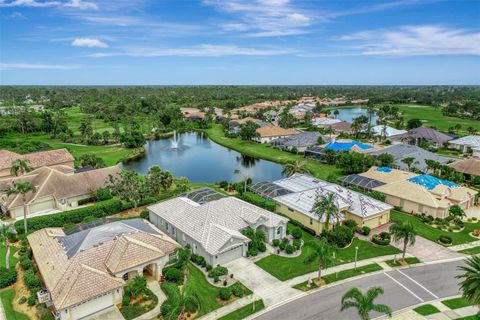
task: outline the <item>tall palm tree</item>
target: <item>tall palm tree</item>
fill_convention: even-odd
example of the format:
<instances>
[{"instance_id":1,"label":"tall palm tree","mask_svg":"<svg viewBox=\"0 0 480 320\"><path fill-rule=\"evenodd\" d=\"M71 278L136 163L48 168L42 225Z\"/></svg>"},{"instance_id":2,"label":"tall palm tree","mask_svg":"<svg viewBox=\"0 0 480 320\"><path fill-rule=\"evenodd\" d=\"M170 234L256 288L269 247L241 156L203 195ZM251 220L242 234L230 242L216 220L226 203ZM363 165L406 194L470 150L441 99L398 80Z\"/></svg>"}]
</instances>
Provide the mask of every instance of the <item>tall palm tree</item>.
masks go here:
<instances>
[{"instance_id":1,"label":"tall palm tree","mask_svg":"<svg viewBox=\"0 0 480 320\"><path fill-rule=\"evenodd\" d=\"M386 314L391 318L392 312L390 307L386 305L380 304L375 304L374 301L378 296L384 293L384 290L380 287L371 287L365 295L357 288L353 288L348 291L342 296L341 305L341 311L351 308L356 308L359 315L362 320L370 320L369 312L374 311L381 313Z\"/></svg>"},{"instance_id":2,"label":"tall palm tree","mask_svg":"<svg viewBox=\"0 0 480 320\"><path fill-rule=\"evenodd\" d=\"M285 175L290 176L296 173L304 173L309 171L306 168L306 163L303 161L296 161L294 162L290 162L285 165L282 172Z\"/></svg>"},{"instance_id":3,"label":"tall palm tree","mask_svg":"<svg viewBox=\"0 0 480 320\"><path fill-rule=\"evenodd\" d=\"M398 221L390 226L389 230L395 242L399 242L403 240L403 247L402 258L404 261L406 252L407 244L411 246L415 244L416 236L416 232L412 223L410 222L404 222Z\"/></svg>"},{"instance_id":4,"label":"tall palm tree","mask_svg":"<svg viewBox=\"0 0 480 320\"><path fill-rule=\"evenodd\" d=\"M325 219L325 229L328 230L331 220L339 221L340 215L339 209L336 205L336 195L333 193L328 193L327 196L323 195L317 198L313 208L314 213L318 216L320 220Z\"/></svg>"},{"instance_id":5,"label":"tall palm tree","mask_svg":"<svg viewBox=\"0 0 480 320\"><path fill-rule=\"evenodd\" d=\"M31 171L33 169L29 166L28 161L29 160L21 159L17 159L13 161L12 160L10 172L12 176L18 176L19 174L22 175L26 173Z\"/></svg>"},{"instance_id":6,"label":"tall palm tree","mask_svg":"<svg viewBox=\"0 0 480 320\"><path fill-rule=\"evenodd\" d=\"M9 237L8 237L10 232L9 230L9 226L8 226L4 224L1 226L0 233L0 243L6 247L5 265L6 269L9 269L10 265L9 263L10 255L10 244Z\"/></svg>"},{"instance_id":7,"label":"tall palm tree","mask_svg":"<svg viewBox=\"0 0 480 320\"><path fill-rule=\"evenodd\" d=\"M27 234L27 212L26 195L30 192L34 193L36 192L36 188L35 187L32 183L28 182L20 182L15 184L6 192L7 196L14 195L21 195L23 204L23 208L24 224L25 234Z\"/></svg>"},{"instance_id":8,"label":"tall palm tree","mask_svg":"<svg viewBox=\"0 0 480 320\"><path fill-rule=\"evenodd\" d=\"M305 258L304 263L310 263L317 259L318 262L318 278L320 281L322 275L321 270L330 262L333 249L327 242L326 238L323 238L319 241L313 241L308 243L309 247L313 248L313 253Z\"/></svg>"},{"instance_id":9,"label":"tall palm tree","mask_svg":"<svg viewBox=\"0 0 480 320\"><path fill-rule=\"evenodd\" d=\"M464 273L455 277L458 279L463 279L460 283L460 287L465 298L476 305L480 306L480 256L473 256L465 260L465 265L458 267L458 270L465 272Z\"/></svg>"}]
</instances>

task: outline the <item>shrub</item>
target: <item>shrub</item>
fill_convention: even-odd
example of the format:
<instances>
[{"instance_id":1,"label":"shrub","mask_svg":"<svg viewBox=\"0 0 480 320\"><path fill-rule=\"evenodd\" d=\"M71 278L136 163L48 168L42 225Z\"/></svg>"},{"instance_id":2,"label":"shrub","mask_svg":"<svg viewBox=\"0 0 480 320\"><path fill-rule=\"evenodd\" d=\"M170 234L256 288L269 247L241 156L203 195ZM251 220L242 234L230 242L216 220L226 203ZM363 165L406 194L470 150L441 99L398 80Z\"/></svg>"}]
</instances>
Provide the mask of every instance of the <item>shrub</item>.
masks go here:
<instances>
[{"instance_id":1,"label":"shrub","mask_svg":"<svg viewBox=\"0 0 480 320\"><path fill-rule=\"evenodd\" d=\"M293 241L293 245L297 251L298 250L299 250L301 246L301 241L300 239L296 239L294 240Z\"/></svg>"},{"instance_id":2,"label":"shrub","mask_svg":"<svg viewBox=\"0 0 480 320\"><path fill-rule=\"evenodd\" d=\"M293 245L289 244L287 244L285 248L286 253L291 254L295 251L295 249Z\"/></svg>"},{"instance_id":3,"label":"shrub","mask_svg":"<svg viewBox=\"0 0 480 320\"><path fill-rule=\"evenodd\" d=\"M4 288L11 285L15 283L17 279L17 271L12 267L9 269L3 268L5 267L0 267L0 288Z\"/></svg>"},{"instance_id":4,"label":"shrub","mask_svg":"<svg viewBox=\"0 0 480 320\"><path fill-rule=\"evenodd\" d=\"M472 233L475 237L479 237L480 235L480 227L479 229L475 229Z\"/></svg>"},{"instance_id":5,"label":"shrub","mask_svg":"<svg viewBox=\"0 0 480 320\"><path fill-rule=\"evenodd\" d=\"M125 291L123 296L122 299L122 306L124 306L124 307L129 305L131 300L131 293L129 291Z\"/></svg>"},{"instance_id":6,"label":"shrub","mask_svg":"<svg viewBox=\"0 0 480 320\"><path fill-rule=\"evenodd\" d=\"M165 273L165 277L167 281L175 283L179 283L183 282L183 278L184 276L182 271L176 268L168 268Z\"/></svg>"},{"instance_id":7,"label":"shrub","mask_svg":"<svg viewBox=\"0 0 480 320\"><path fill-rule=\"evenodd\" d=\"M291 234L294 239L300 239L302 236L302 230L298 227L296 227L292 229Z\"/></svg>"},{"instance_id":8,"label":"shrub","mask_svg":"<svg viewBox=\"0 0 480 320\"><path fill-rule=\"evenodd\" d=\"M82 221L84 223L86 223L94 221L99 220L99 219L93 216L89 216L85 217Z\"/></svg>"},{"instance_id":9,"label":"shrub","mask_svg":"<svg viewBox=\"0 0 480 320\"><path fill-rule=\"evenodd\" d=\"M263 252L265 252L267 248L266 249L266 244L262 242L256 242L255 244L258 250L258 251Z\"/></svg>"},{"instance_id":10,"label":"shrub","mask_svg":"<svg viewBox=\"0 0 480 320\"><path fill-rule=\"evenodd\" d=\"M20 265L24 271L28 270L32 267L32 263L30 259L29 259L27 255L25 255L20 258Z\"/></svg>"},{"instance_id":11,"label":"shrub","mask_svg":"<svg viewBox=\"0 0 480 320\"><path fill-rule=\"evenodd\" d=\"M229 183L226 181L222 181L218 182L218 184L222 189L226 190L228 187Z\"/></svg>"},{"instance_id":12,"label":"shrub","mask_svg":"<svg viewBox=\"0 0 480 320\"><path fill-rule=\"evenodd\" d=\"M226 267L218 266L209 271L208 276L209 277L211 278L215 276L219 276L217 277L223 276L228 274L228 270Z\"/></svg>"},{"instance_id":13,"label":"shrub","mask_svg":"<svg viewBox=\"0 0 480 320\"><path fill-rule=\"evenodd\" d=\"M379 245L385 246L389 244L391 239L390 234L386 232L382 232L382 233L373 235L371 241L376 244Z\"/></svg>"},{"instance_id":14,"label":"shrub","mask_svg":"<svg viewBox=\"0 0 480 320\"><path fill-rule=\"evenodd\" d=\"M206 266L206 262L204 257L202 256L196 256L196 259L194 261L197 265L204 266Z\"/></svg>"},{"instance_id":15,"label":"shrub","mask_svg":"<svg viewBox=\"0 0 480 320\"><path fill-rule=\"evenodd\" d=\"M281 250L285 250L287 243L283 242L282 241L279 245L279 249Z\"/></svg>"},{"instance_id":16,"label":"shrub","mask_svg":"<svg viewBox=\"0 0 480 320\"><path fill-rule=\"evenodd\" d=\"M23 275L23 280L28 289L32 292L33 291L41 286L41 283L39 279L35 274L32 268L31 270L27 270Z\"/></svg>"},{"instance_id":17,"label":"shrub","mask_svg":"<svg viewBox=\"0 0 480 320\"><path fill-rule=\"evenodd\" d=\"M66 223L62 226L63 228L63 229L67 230L72 229L76 226L75 223Z\"/></svg>"},{"instance_id":18,"label":"shrub","mask_svg":"<svg viewBox=\"0 0 480 320\"><path fill-rule=\"evenodd\" d=\"M239 285L236 285L232 286L232 291L233 295L240 298L243 297L244 293L244 292L243 288Z\"/></svg>"},{"instance_id":19,"label":"shrub","mask_svg":"<svg viewBox=\"0 0 480 320\"><path fill-rule=\"evenodd\" d=\"M33 294L31 295L27 298L27 303L30 307L31 306L35 305L36 301L36 295Z\"/></svg>"},{"instance_id":20,"label":"shrub","mask_svg":"<svg viewBox=\"0 0 480 320\"><path fill-rule=\"evenodd\" d=\"M345 226L341 225L337 226L331 230L322 232L325 237L326 235L327 240L330 244L334 244L338 246L339 248L343 248L348 245L352 241L353 237L353 230Z\"/></svg>"},{"instance_id":21,"label":"shrub","mask_svg":"<svg viewBox=\"0 0 480 320\"><path fill-rule=\"evenodd\" d=\"M219 291L219 295L220 299L224 301L228 301L231 298L232 292L230 289L231 288L221 288Z\"/></svg>"},{"instance_id":22,"label":"shrub","mask_svg":"<svg viewBox=\"0 0 480 320\"><path fill-rule=\"evenodd\" d=\"M149 218L149 211L147 210L143 210L140 214L140 218L148 220Z\"/></svg>"},{"instance_id":23,"label":"shrub","mask_svg":"<svg viewBox=\"0 0 480 320\"><path fill-rule=\"evenodd\" d=\"M452 244L452 238L448 236L443 235L439 237L440 244L441 243L445 245L449 245Z\"/></svg>"},{"instance_id":24,"label":"shrub","mask_svg":"<svg viewBox=\"0 0 480 320\"><path fill-rule=\"evenodd\" d=\"M16 234L11 232L7 232L7 237L9 242L12 243L16 242L17 240L17 236Z\"/></svg>"},{"instance_id":25,"label":"shrub","mask_svg":"<svg viewBox=\"0 0 480 320\"><path fill-rule=\"evenodd\" d=\"M274 239L272 242L273 247L278 247L280 243L280 240L278 239Z\"/></svg>"},{"instance_id":26,"label":"shrub","mask_svg":"<svg viewBox=\"0 0 480 320\"><path fill-rule=\"evenodd\" d=\"M250 247L247 251L247 256L257 256L258 254L258 249L255 247Z\"/></svg>"},{"instance_id":27,"label":"shrub","mask_svg":"<svg viewBox=\"0 0 480 320\"><path fill-rule=\"evenodd\" d=\"M363 226L362 229L362 231L363 235L368 236L370 234L371 228L367 226Z\"/></svg>"},{"instance_id":28,"label":"shrub","mask_svg":"<svg viewBox=\"0 0 480 320\"><path fill-rule=\"evenodd\" d=\"M298 221L293 219L289 219L289 221L292 225L300 227L302 230L313 236L316 236L316 232L312 229L303 225L303 224Z\"/></svg>"},{"instance_id":29,"label":"shrub","mask_svg":"<svg viewBox=\"0 0 480 320\"><path fill-rule=\"evenodd\" d=\"M18 300L19 305L20 304L24 304L27 300L27 297L23 296Z\"/></svg>"},{"instance_id":30,"label":"shrub","mask_svg":"<svg viewBox=\"0 0 480 320\"><path fill-rule=\"evenodd\" d=\"M276 206L275 202L266 199L258 195L251 192L243 192L243 193L240 198L247 202L251 203L262 208L266 209L270 211L274 211Z\"/></svg>"},{"instance_id":31,"label":"shrub","mask_svg":"<svg viewBox=\"0 0 480 320\"><path fill-rule=\"evenodd\" d=\"M353 221L355 220L349 219L347 220L345 220L344 223L345 226L353 230L357 227L357 222Z\"/></svg>"},{"instance_id":32,"label":"shrub","mask_svg":"<svg viewBox=\"0 0 480 320\"><path fill-rule=\"evenodd\" d=\"M212 271L212 266L208 264L205 266L206 271L209 272L211 269Z\"/></svg>"}]
</instances>

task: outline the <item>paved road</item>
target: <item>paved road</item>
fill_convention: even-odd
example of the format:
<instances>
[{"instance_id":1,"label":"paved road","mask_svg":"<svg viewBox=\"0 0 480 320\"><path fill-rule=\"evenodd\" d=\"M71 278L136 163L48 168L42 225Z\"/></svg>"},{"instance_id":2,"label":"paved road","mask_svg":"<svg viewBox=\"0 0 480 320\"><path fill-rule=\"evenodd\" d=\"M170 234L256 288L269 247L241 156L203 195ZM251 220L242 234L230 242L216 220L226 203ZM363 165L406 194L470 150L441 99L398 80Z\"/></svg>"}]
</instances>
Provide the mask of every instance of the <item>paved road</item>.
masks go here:
<instances>
[{"instance_id":1,"label":"paved road","mask_svg":"<svg viewBox=\"0 0 480 320\"><path fill-rule=\"evenodd\" d=\"M396 270L366 277L328 288L292 301L255 318L262 320L276 320L289 319L302 320L325 319L332 320L359 319L355 311L351 309L341 313L339 311L341 298L344 293L354 286L364 291L372 286L381 286L386 293L377 299L377 303L383 303L388 305L395 311L421 303L459 294L458 281L455 276L459 274L456 267L462 264L462 260L451 262L432 264L400 270ZM372 313L371 316L379 316Z\"/></svg>"}]
</instances>

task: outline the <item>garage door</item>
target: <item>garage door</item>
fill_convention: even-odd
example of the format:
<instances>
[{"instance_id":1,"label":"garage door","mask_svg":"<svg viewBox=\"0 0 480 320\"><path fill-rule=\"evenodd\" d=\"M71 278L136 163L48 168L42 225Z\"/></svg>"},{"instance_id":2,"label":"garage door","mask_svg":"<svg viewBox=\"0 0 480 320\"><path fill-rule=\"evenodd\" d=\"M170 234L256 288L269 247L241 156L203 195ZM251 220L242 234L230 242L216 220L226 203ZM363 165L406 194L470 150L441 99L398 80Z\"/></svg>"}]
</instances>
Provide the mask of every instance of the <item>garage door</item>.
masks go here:
<instances>
[{"instance_id":1,"label":"garage door","mask_svg":"<svg viewBox=\"0 0 480 320\"><path fill-rule=\"evenodd\" d=\"M239 245L239 246L229 249L231 250L226 251L221 254L217 255L216 264L224 264L238 258L242 257L243 253L243 245Z\"/></svg>"},{"instance_id":2,"label":"garage door","mask_svg":"<svg viewBox=\"0 0 480 320\"><path fill-rule=\"evenodd\" d=\"M76 306L71 309L72 315L72 319L83 319L88 318L96 313L103 311L108 308L113 307L113 300L112 293L108 293L108 294L101 296L97 298Z\"/></svg>"},{"instance_id":3,"label":"garage door","mask_svg":"<svg viewBox=\"0 0 480 320\"><path fill-rule=\"evenodd\" d=\"M30 212L33 213L31 214L54 209L55 209L55 205L54 200L43 200L30 205Z\"/></svg>"}]
</instances>

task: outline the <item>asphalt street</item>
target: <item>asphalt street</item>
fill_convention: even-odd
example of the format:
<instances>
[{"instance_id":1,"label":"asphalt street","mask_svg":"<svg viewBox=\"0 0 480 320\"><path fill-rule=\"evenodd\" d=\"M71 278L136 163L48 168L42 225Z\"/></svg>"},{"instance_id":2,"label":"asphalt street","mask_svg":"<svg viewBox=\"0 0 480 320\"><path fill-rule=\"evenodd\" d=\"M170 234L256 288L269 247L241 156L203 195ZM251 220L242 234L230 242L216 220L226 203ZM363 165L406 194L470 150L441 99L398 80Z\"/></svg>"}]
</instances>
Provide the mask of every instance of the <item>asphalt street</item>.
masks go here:
<instances>
[{"instance_id":1,"label":"asphalt street","mask_svg":"<svg viewBox=\"0 0 480 320\"><path fill-rule=\"evenodd\" d=\"M283 319L294 320L326 319L331 320L359 319L354 308L340 313L340 304L342 295L352 287L356 287L364 291L376 286L384 288L385 293L377 299L376 303L386 304L396 311L425 302L453 296L459 294L458 280L454 277L460 273L456 268L464 262L460 259L459 261L431 264L399 270L395 270L365 277L316 292L297 299L282 305L255 318L261 320L279 320ZM380 314L371 313L372 318Z\"/></svg>"}]
</instances>

